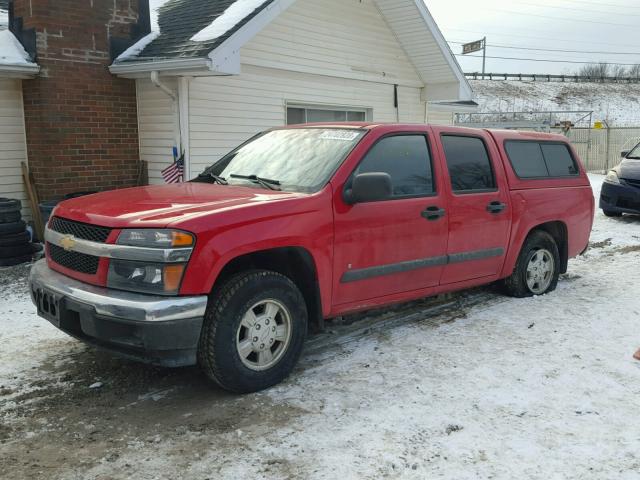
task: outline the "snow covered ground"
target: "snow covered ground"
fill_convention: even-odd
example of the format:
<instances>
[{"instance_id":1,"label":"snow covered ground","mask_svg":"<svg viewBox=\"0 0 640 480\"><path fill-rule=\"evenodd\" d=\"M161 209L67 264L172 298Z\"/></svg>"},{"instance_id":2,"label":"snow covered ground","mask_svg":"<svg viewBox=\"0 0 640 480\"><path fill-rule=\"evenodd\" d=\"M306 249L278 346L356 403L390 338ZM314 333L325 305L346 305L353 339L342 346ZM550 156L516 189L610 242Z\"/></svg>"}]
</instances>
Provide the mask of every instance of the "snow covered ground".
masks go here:
<instances>
[{"instance_id":1,"label":"snow covered ground","mask_svg":"<svg viewBox=\"0 0 640 480\"><path fill-rule=\"evenodd\" d=\"M593 111L593 121L607 120L611 126L640 126L640 84L549 82L472 80L471 84L474 91L474 100L479 104L478 113L493 112L513 112L578 111ZM555 119L577 121L582 115L565 115L566 118Z\"/></svg>"},{"instance_id":2,"label":"snow covered ground","mask_svg":"<svg viewBox=\"0 0 640 480\"><path fill-rule=\"evenodd\" d=\"M4 478L122 479L207 478L306 478L315 479L376 478L633 479L640 478L640 363L631 357L640 344L640 217L607 218L597 211L590 251L572 262L554 294L530 299L507 299L491 288L478 290L446 307L420 301L350 325L332 325L328 333L311 339L303 360L290 379L266 392L238 397L226 394L208 384L196 369L165 370L120 360L81 345L37 317L24 289L25 268L0 271L0 467ZM603 176L591 176L596 196Z\"/></svg>"}]
</instances>

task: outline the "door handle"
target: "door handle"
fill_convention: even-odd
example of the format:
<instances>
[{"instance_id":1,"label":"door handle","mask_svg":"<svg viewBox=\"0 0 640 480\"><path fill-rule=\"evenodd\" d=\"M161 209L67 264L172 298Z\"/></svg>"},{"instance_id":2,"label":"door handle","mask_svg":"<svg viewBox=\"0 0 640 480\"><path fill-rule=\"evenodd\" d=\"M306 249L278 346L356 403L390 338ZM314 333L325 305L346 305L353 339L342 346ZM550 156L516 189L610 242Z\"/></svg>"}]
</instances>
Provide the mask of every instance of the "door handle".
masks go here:
<instances>
[{"instance_id":1,"label":"door handle","mask_svg":"<svg viewBox=\"0 0 640 480\"><path fill-rule=\"evenodd\" d=\"M493 201L487 205L487 210L489 213L496 214L500 213L505 210L507 205L499 201Z\"/></svg>"},{"instance_id":2,"label":"door handle","mask_svg":"<svg viewBox=\"0 0 640 480\"><path fill-rule=\"evenodd\" d=\"M445 216L447 210L442 209L437 206L430 206L425 209L421 214L422 217L430 221L436 221Z\"/></svg>"}]
</instances>

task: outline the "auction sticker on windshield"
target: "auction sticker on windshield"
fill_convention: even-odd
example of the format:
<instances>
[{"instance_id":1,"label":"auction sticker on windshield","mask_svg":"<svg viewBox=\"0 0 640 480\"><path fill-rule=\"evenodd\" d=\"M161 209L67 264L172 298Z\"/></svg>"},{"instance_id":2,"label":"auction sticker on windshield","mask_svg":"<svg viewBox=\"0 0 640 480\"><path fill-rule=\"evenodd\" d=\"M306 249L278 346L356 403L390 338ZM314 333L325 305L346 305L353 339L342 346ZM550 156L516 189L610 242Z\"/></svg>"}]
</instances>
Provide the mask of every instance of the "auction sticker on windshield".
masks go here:
<instances>
[{"instance_id":1,"label":"auction sticker on windshield","mask_svg":"<svg viewBox=\"0 0 640 480\"><path fill-rule=\"evenodd\" d=\"M320 139L325 140L350 141L353 141L359 136L361 132L352 130L328 130L324 131L320 137Z\"/></svg>"}]
</instances>

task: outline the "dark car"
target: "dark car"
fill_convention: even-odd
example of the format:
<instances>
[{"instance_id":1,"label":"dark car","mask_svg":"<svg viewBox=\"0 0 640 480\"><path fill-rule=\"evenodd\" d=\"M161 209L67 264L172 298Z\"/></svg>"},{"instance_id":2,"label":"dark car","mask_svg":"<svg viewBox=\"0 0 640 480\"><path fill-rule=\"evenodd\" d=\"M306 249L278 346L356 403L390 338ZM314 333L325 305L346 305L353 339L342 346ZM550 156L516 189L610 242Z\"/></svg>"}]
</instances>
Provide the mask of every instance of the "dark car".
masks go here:
<instances>
[{"instance_id":1,"label":"dark car","mask_svg":"<svg viewBox=\"0 0 640 480\"><path fill-rule=\"evenodd\" d=\"M629 152L622 152L623 160L620 164L608 172L602 187L599 205L605 215L611 217L621 216L624 213L640 214L640 143L634 149Z\"/></svg>"}]
</instances>

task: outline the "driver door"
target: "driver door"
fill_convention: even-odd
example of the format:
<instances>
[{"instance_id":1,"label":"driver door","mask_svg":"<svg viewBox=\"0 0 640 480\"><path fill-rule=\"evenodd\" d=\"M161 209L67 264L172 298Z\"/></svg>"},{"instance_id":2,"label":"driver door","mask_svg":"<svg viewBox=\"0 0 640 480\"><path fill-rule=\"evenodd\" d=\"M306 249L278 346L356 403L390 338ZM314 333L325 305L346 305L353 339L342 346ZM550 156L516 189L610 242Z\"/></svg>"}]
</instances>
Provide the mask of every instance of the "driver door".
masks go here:
<instances>
[{"instance_id":1,"label":"driver door","mask_svg":"<svg viewBox=\"0 0 640 480\"><path fill-rule=\"evenodd\" d=\"M392 179L393 195L387 200L348 205L343 202L342 191L336 193L334 204L335 231L333 304L337 306L358 302L366 304L367 300L424 289L438 285L446 260L448 225L443 189L438 180L440 175L431 155L428 132L421 131L413 133L391 134L378 139L363 157L347 182L347 187L355 174L373 172L386 172Z\"/></svg>"}]
</instances>

